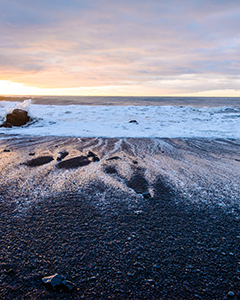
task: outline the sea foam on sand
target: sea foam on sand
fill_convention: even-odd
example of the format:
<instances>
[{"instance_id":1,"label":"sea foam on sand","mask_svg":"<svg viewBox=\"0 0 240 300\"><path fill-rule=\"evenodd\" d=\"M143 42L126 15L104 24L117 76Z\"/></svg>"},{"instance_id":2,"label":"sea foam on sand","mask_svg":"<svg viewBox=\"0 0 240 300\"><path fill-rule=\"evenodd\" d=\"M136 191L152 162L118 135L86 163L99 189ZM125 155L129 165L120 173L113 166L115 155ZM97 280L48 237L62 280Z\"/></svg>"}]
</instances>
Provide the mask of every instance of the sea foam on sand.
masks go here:
<instances>
[{"instance_id":1,"label":"sea foam on sand","mask_svg":"<svg viewBox=\"0 0 240 300\"><path fill-rule=\"evenodd\" d=\"M16 199L18 208L21 209L50 196L55 196L66 192L76 192L84 195L84 197L89 197L88 201L98 206L112 205L116 198L136 208L143 200L142 193L150 193L151 197L156 197L156 183L162 182L164 189L169 187L176 195L176 202L183 198L186 203L194 203L194 205L214 205L234 211L234 207L239 208L240 173L239 162L240 144L239 140L208 139L139 139L125 138L121 139L89 138L41 137L16 137L14 138L0 140L1 164L1 173L0 182L1 188L12 200ZM70 159L87 155L88 151L93 151L101 160L90 164L74 167L69 161L69 168L67 161ZM48 163L42 165L26 164L29 160L43 156L47 157L52 156L53 160L48 159ZM63 169L58 167L59 162L56 160L59 152L64 150L70 153L64 159L66 167ZM30 157L29 152L36 155ZM4 152L5 148L11 152Z\"/></svg>"}]
</instances>

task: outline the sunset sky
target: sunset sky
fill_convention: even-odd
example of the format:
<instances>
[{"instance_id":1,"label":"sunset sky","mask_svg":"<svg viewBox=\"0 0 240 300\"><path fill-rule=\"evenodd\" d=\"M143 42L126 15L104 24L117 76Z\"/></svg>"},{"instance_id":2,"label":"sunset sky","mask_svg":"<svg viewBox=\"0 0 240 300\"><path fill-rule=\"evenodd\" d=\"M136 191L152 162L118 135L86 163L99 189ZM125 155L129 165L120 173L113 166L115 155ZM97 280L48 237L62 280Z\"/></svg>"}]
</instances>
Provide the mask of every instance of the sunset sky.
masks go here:
<instances>
[{"instance_id":1,"label":"sunset sky","mask_svg":"<svg viewBox=\"0 0 240 300\"><path fill-rule=\"evenodd\" d=\"M210 96L240 96L240 0L170 0L166 1L156 0L123 0L119 1L111 0L14 0L0 0L0 94L27 95L91 95L170 96L177 95Z\"/></svg>"}]
</instances>

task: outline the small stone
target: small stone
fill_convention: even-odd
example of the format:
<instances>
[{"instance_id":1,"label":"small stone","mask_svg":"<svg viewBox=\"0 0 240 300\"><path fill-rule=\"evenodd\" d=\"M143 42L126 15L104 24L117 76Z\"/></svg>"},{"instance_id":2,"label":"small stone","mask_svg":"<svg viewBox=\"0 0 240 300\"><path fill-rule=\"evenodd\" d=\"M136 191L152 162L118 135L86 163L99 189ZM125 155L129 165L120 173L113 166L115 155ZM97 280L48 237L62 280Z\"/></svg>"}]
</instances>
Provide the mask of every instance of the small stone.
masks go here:
<instances>
[{"instance_id":1,"label":"small stone","mask_svg":"<svg viewBox=\"0 0 240 300\"><path fill-rule=\"evenodd\" d=\"M93 156L95 157L92 157L92 161L95 162L100 161L100 160L97 156Z\"/></svg>"},{"instance_id":2,"label":"small stone","mask_svg":"<svg viewBox=\"0 0 240 300\"><path fill-rule=\"evenodd\" d=\"M56 274L46 277L42 278L43 283L46 287L51 288L53 288L55 290L60 290L61 288L62 281L65 280L65 277L56 273Z\"/></svg>"},{"instance_id":3,"label":"small stone","mask_svg":"<svg viewBox=\"0 0 240 300\"><path fill-rule=\"evenodd\" d=\"M138 215L144 212L141 210L137 210L133 212L135 213L134 214Z\"/></svg>"},{"instance_id":4,"label":"small stone","mask_svg":"<svg viewBox=\"0 0 240 300\"><path fill-rule=\"evenodd\" d=\"M36 154L34 152L30 152L29 155L30 156L34 156Z\"/></svg>"},{"instance_id":5,"label":"small stone","mask_svg":"<svg viewBox=\"0 0 240 300\"><path fill-rule=\"evenodd\" d=\"M62 287L63 291L71 292L75 287L76 286L75 284L68 280L63 280L62 283Z\"/></svg>"},{"instance_id":6,"label":"small stone","mask_svg":"<svg viewBox=\"0 0 240 300\"><path fill-rule=\"evenodd\" d=\"M87 157L96 157L97 155L91 151L88 151Z\"/></svg>"},{"instance_id":7,"label":"small stone","mask_svg":"<svg viewBox=\"0 0 240 300\"><path fill-rule=\"evenodd\" d=\"M230 298L231 298L235 296L234 292L230 291L229 290L228 295Z\"/></svg>"},{"instance_id":8,"label":"small stone","mask_svg":"<svg viewBox=\"0 0 240 300\"><path fill-rule=\"evenodd\" d=\"M160 266L156 264L155 265L154 263L153 268L160 269Z\"/></svg>"},{"instance_id":9,"label":"small stone","mask_svg":"<svg viewBox=\"0 0 240 300\"><path fill-rule=\"evenodd\" d=\"M105 160L108 161L117 160L121 160L121 158L117 156L112 156L114 157L111 157Z\"/></svg>"},{"instance_id":10,"label":"small stone","mask_svg":"<svg viewBox=\"0 0 240 300\"><path fill-rule=\"evenodd\" d=\"M93 276L88 279L89 281L92 280L97 280L97 277L95 276Z\"/></svg>"},{"instance_id":11,"label":"small stone","mask_svg":"<svg viewBox=\"0 0 240 300\"><path fill-rule=\"evenodd\" d=\"M11 152L11 150L9 149L4 149L3 152Z\"/></svg>"},{"instance_id":12,"label":"small stone","mask_svg":"<svg viewBox=\"0 0 240 300\"><path fill-rule=\"evenodd\" d=\"M129 123L139 124L137 120L130 120Z\"/></svg>"},{"instance_id":13,"label":"small stone","mask_svg":"<svg viewBox=\"0 0 240 300\"><path fill-rule=\"evenodd\" d=\"M143 197L146 199L150 199L151 198L151 194L148 192L144 192L146 193L142 193Z\"/></svg>"},{"instance_id":14,"label":"small stone","mask_svg":"<svg viewBox=\"0 0 240 300\"><path fill-rule=\"evenodd\" d=\"M59 152L57 157L57 161L60 161L66 157L69 153L65 150Z\"/></svg>"},{"instance_id":15,"label":"small stone","mask_svg":"<svg viewBox=\"0 0 240 300\"><path fill-rule=\"evenodd\" d=\"M15 273L13 269L12 268L10 269L6 272L8 276L9 275L14 275Z\"/></svg>"}]
</instances>

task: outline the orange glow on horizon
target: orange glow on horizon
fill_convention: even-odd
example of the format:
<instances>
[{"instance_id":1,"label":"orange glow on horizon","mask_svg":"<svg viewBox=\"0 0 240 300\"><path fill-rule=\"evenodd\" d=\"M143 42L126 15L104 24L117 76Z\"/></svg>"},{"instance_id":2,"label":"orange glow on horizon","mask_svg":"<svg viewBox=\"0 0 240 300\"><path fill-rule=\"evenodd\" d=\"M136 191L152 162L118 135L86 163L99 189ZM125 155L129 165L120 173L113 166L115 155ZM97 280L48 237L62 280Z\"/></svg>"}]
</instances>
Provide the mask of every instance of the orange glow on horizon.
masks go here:
<instances>
[{"instance_id":1,"label":"orange glow on horizon","mask_svg":"<svg viewBox=\"0 0 240 300\"><path fill-rule=\"evenodd\" d=\"M32 87L26 86L21 83L12 82L7 80L0 80L0 95L5 96L154 96L158 97L165 96L184 96L188 97L191 96L195 97L199 96L206 97L240 97L240 90L233 90L229 89L223 90L213 90L197 92L188 93L184 92L175 92L176 87L174 88L169 87L164 89L161 89L156 86L142 86L140 87L136 85L114 85L95 87L87 87L65 88L46 88Z\"/></svg>"}]
</instances>

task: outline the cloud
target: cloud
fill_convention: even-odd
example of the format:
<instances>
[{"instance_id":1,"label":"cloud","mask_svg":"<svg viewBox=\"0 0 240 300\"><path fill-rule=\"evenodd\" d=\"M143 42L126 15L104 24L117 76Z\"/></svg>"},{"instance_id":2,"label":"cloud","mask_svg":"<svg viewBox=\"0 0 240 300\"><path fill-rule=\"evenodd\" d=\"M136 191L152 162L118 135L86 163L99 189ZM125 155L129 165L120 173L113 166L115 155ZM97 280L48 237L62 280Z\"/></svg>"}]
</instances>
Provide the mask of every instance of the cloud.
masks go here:
<instances>
[{"instance_id":1,"label":"cloud","mask_svg":"<svg viewBox=\"0 0 240 300\"><path fill-rule=\"evenodd\" d=\"M14 0L0 1L1 8L0 15L0 80L8 80L34 87L49 88L68 88L116 86L139 86L148 90L155 81L154 89L160 93L165 91L159 79L168 77L169 87L177 91L182 91L181 85L183 76L194 76L187 87L189 91L196 92L204 90L204 78L214 78L220 83L216 85L211 81L212 87L218 89L222 82L221 78L225 78L224 88L231 88L231 76L238 76L240 63L240 34L238 29L240 25L240 1L172 0L167 2L154 0L146 1L115 1L105 0L99 1L91 0L87 1L59 0L46 1Z\"/></svg>"}]
</instances>

